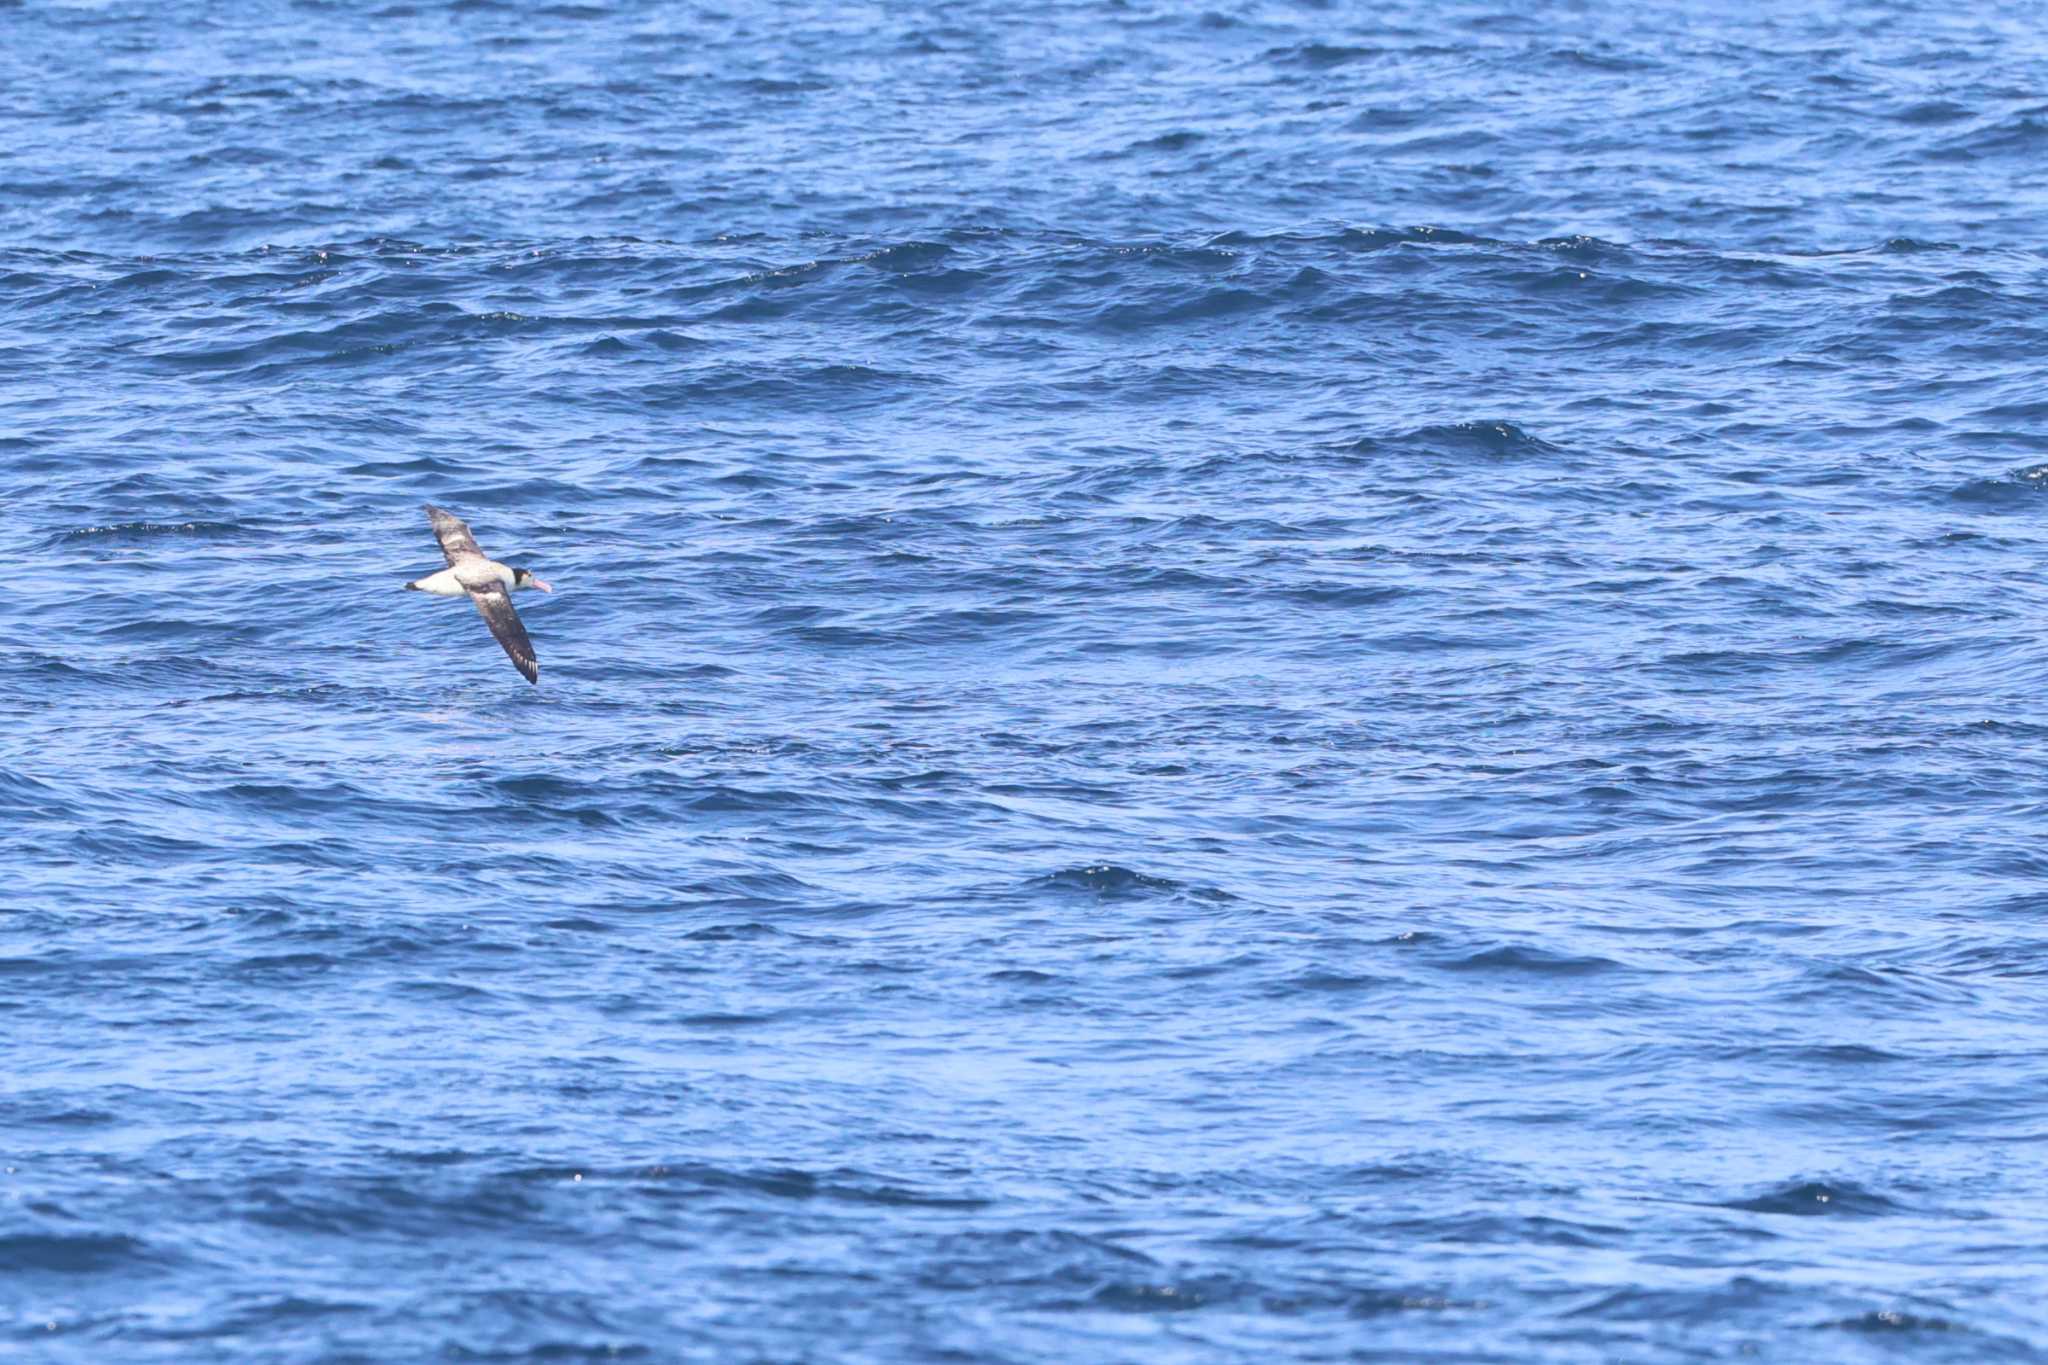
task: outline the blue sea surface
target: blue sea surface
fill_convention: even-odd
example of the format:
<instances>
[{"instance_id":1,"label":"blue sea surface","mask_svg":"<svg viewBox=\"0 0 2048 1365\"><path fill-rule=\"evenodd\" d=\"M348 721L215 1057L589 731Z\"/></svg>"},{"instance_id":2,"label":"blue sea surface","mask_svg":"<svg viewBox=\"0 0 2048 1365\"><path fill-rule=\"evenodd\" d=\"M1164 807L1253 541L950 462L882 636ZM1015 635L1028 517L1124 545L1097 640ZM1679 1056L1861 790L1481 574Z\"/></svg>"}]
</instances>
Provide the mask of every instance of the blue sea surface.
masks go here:
<instances>
[{"instance_id":1,"label":"blue sea surface","mask_svg":"<svg viewBox=\"0 0 2048 1365\"><path fill-rule=\"evenodd\" d=\"M0 1L0 1356L40 1362L2048 1361L2048 30L2036 5L1564 3L813 3ZM558 589L517 596L542 669L529 687L467 604L398 591L441 563L424 502Z\"/></svg>"}]
</instances>

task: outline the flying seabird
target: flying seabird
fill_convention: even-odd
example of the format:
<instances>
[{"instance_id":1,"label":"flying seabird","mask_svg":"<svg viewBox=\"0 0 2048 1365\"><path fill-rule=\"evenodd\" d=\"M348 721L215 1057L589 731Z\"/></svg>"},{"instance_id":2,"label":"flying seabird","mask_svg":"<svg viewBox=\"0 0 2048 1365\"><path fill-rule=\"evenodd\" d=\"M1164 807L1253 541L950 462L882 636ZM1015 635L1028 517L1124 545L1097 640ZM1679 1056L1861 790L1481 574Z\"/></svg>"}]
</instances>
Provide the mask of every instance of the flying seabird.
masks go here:
<instances>
[{"instance_id":1,"label":"flying seabird","mask_svg":"<svg viewBox=\"0 0 2048 1365\"><path fill-rule=\"evenodd\" d=\"M552 588L523 567L508 566L485 557L464 521L429 503L425 508L449 567L442 571L405 584L403 588L449 597L469 596L510 659L528 682L537 684L539 667L535 651L510 599L511 590L528 587L551 593Z\"/></svg>"}]
</instances>

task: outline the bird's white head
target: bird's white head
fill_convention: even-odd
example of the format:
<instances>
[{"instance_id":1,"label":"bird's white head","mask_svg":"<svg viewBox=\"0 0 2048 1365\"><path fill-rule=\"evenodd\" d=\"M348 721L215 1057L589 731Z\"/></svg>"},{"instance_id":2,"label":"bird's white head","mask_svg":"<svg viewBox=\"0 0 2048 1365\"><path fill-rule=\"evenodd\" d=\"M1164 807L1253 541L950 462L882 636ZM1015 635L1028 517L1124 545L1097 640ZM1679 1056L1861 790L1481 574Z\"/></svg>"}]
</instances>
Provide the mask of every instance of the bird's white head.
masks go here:
<instances>
[{"instance_id":1,"label":"bird's white head","mask_svg":"<svg viewBox=\"0 0 2048 1365\"><path fill-rule=\"evenodd\" d=\"M540 579L526 568L514 566L513 570L514 578L513 588L534 588L544 592L552 592L551 585Z\"/></svg>"}]
</instances>

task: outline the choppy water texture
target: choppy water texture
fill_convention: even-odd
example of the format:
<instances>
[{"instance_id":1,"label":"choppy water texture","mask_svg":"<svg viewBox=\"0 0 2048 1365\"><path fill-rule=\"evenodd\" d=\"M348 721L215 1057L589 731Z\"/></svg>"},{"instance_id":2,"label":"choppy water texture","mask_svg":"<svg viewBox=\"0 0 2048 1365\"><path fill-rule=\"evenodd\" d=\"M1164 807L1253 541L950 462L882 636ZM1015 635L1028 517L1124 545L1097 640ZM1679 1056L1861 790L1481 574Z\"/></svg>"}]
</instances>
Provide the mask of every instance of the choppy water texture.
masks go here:
<instances>
[{"instance_id":1,"label":"choppy water texture","mask_svg":"<svg viewBox=\"0 0 2048 1365\"><path fill-rule=\"evenodd\" d=\"M646 3L138 4L0 8L0 1349L36 1360L1486 1361L2023 1360L2048 1356L2048 859L2043 853L2048 295L2048 42L2031 8L1841 5L1796 20L1686 6L994 4L724 8ZM467 606L396 590L439 563L420 503L467 514L486 548L557 583L520 599L544 670L528 688Z\"/></svg>"}]
</instances>

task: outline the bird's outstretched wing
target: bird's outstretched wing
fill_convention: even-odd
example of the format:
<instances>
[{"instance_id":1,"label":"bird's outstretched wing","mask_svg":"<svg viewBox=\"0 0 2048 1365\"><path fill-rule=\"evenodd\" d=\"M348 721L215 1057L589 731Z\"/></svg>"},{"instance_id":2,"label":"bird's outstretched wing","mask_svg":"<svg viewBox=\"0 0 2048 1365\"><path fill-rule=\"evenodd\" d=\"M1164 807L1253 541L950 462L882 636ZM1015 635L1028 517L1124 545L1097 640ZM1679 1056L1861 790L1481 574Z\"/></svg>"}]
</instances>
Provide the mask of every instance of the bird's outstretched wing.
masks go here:
<instances>
[{"instance_id":1,"label":"bird's outstretched wing","mask_svg":"<svg viewBox=\"0 0 2048 1365\"><path fill-rule=\"evenodd\" d=\"M454 566L463 559L471 557L482 558L482 553L466 523L432 504L426 504L425 509L449 565Z\"/></svg>"},{"instance_id":2,"label":"bird's outstretched wing","mask_svg":"<svg viewBox=\"0 0 2048 1365\"><path fill-rule=\"evenodd\" d=\"M532 644L504 586L496 581L479 587L469 587L468 592L494 635L521 674L531 683L537 684L539 667Z\"/></svg>"}]
</instances>

